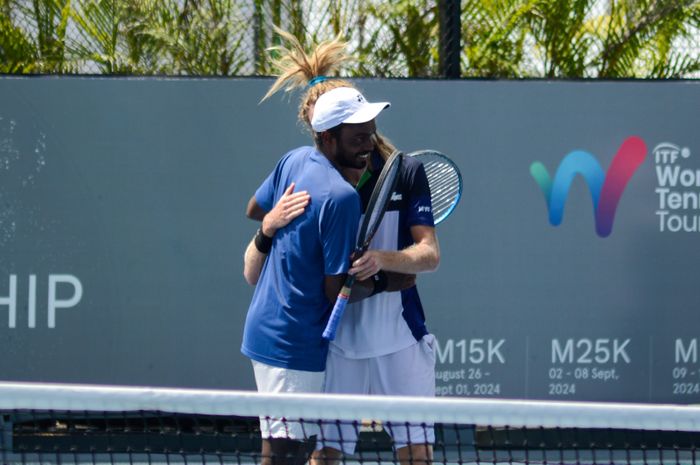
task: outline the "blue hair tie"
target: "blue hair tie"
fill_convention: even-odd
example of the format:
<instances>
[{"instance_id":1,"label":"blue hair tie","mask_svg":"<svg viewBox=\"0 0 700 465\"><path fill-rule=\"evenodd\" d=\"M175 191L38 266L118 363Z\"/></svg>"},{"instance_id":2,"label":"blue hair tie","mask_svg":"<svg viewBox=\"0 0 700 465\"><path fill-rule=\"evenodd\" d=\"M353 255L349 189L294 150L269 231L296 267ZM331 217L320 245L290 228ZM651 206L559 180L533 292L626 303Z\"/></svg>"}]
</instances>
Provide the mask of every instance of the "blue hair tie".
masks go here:
<instances>
[{"instance_id":1,"label":"blue hair tie","mask_svg":"<svg viewBox=\"0 0 700 465\"><path fill-rule=\"evenodd\" d=\"M328 80L328 77L321 75L322 76L317 76L310 80L307 85L307 88L310 88L314 86L314 85L324 81Z\"/></svg>"}]
</instances>

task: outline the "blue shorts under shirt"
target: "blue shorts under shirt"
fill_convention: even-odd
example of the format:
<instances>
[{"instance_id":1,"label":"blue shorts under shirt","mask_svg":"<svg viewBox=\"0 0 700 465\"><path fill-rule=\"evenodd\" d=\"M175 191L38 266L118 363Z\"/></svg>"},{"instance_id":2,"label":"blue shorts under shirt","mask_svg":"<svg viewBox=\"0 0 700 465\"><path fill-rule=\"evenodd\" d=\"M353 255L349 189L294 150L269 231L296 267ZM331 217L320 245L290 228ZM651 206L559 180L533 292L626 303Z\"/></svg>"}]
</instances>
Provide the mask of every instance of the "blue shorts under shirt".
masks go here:
<instances>
[{"instance_id":1,"label":"blue shorts under shirt","mask_svg":"<svg viewBox=\"0 0 700 465\"><path fill-rule=\"evenodd\" d=\"M333 305L325 295L324 276L344 274L349 268L349 257L354 248L360 215L360 197L350 184L346 182L324 155L312 147L301 147L286 154L254 194L258 205L267 211L271 210L292 182L296 183L295 192L307 191L312 198L304 213L274 235L271 250L261 272L246 319L241 350L243 354L254 360L277 367L308 371L321 371L325 370L328 342L321 337Z\"/></svg>"}]
</instances>

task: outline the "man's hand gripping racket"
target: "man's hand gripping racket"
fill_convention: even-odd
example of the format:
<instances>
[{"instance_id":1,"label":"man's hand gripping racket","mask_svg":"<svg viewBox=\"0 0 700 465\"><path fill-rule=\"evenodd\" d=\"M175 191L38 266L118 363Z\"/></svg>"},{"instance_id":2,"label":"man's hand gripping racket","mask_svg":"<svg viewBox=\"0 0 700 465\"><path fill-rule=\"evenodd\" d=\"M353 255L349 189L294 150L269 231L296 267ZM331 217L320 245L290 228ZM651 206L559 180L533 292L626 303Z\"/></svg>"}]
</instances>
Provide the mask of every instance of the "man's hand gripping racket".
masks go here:
<instances>
[{"instance_id":1,"label":"man's hand gripping racket","mask_svg":"<svg viewBox=\"0 0 700 465\"><path fill-rule=\"evenodd\" d=\"M353 259L357 259L366 251L380 224L390 200L398 179L402 160L402 153L398 150L393 152L385 164L370 197L364 217L359 230L356 248L353 253ZM338 296L326 327L323 333L323 338L330 340L334 339L341 319L351 295L351 290L355 280L355 275L348 275L344 284Z\"/></svg>"}]
</instances>

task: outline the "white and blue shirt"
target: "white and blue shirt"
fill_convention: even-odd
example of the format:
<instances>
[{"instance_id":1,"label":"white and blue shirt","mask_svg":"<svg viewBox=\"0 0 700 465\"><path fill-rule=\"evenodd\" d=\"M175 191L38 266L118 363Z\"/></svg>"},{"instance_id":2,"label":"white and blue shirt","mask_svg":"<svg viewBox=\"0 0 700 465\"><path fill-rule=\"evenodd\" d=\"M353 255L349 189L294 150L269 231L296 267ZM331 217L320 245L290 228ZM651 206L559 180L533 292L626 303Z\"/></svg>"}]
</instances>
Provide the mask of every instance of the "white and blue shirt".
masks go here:
<instances>
[{"instance_id":1,"label":"white and blue shirt","mask_svg":"<svg viewBox=\"0 0 700 465\"><path fill-rule=\"evenodd\" d=\"M397 292L383 292L348 305L339 325L335 340L331 342L330 350L340 354L347 358L368 358L391 354L417 343L429 332L426 327L424 311L418 294L417 287L413 287ZM414 242L410 228L416 225L434 226L429 186L424 168L420 162L410 157L403 157L398 181L385 214L369 248L379 250L401 250L412 245ZM364 212L384 161L374 152L372 160L375 174L359 189Z\"/></svg>"},{"instance_id":2,"label":"white and blue shirt","mask_svg":"<svg viewBox=\"0 0 700 465\"><path fill-rule=\"evenodd\" d=\"M295 192L307 190L311 197L310 203L302 214L275 234L271 250L261 272L246 319L241 350L243 354L254 360L277 367L308 371L325 371L328 342L321 337L333 306L325 294L324 279L326 275L340 275L349 270L349 258L354 248L360 216L360 201L358 193L342 177L324 155L312 147L301 147L286 154L254 194L258 205L267 211L271 210L292 182L296 183Z\"/></svg>"}]
</instances>

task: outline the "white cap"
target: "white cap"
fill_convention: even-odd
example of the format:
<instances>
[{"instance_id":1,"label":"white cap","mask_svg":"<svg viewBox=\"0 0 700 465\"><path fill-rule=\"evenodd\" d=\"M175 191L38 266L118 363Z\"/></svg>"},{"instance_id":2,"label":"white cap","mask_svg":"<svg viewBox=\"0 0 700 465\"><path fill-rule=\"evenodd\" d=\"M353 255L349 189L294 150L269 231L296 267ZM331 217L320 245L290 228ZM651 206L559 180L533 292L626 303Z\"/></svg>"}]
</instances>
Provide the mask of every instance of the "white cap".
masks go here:
<instances>
[{"instance_id":1,"label":"white cap","mask_svg":"<svg viewBox=\"0 0 700 465\"><path fill-rule=\"evenodd\" d=\"M344 123L351 124L364 123L372 120L384 109L390 106L390 102L385 102L371 103L366 101L364 97L358 90L347 87L339 87L331 90L321 95L318 99L314 107L313 115L311 125L315 132L323 132Z\"/></svg>"}]
</instances>

